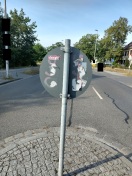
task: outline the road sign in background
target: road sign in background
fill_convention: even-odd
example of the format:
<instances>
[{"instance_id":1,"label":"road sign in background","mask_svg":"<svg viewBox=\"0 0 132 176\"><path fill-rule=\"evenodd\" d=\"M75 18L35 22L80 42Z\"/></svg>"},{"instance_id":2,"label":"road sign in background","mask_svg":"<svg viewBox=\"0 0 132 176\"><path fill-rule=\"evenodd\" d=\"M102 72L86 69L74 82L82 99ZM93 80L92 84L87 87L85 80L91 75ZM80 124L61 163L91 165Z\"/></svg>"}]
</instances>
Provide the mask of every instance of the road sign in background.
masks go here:
<instances>
[{"instance_id":1,"label":"road sign in background","mask_svg":"<svg viewBox=\"0 0 132 176\"><path fill-rule=\"evenodd\" d=\"M64 52L59 47L50 51L44 58L41 64L40 69L40 79L42 84L47 92L53 96L58 98L62 93L63 73L64 56ZM70 96L70 98L75 98L83 93L88 87L91 81L92 75L92 70L91 65L87 56L78 49L73 47L71 47L70 62L69 69L70 67L69 78L69 84L68 93Z\"/></svg>"}]
</instances>

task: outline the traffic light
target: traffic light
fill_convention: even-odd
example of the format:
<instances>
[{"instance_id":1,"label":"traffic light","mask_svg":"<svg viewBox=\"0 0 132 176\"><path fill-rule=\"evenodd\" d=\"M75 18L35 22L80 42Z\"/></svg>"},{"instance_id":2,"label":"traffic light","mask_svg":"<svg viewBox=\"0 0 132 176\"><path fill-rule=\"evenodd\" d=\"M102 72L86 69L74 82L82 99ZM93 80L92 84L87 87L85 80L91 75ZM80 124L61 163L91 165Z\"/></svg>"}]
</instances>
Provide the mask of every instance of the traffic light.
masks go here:
<instances>
[{"instance_id":1,"label":"traffic light","mask_svg":"<svg viewBox=\"0 0 132 176\"><path fill-rule=\"evenodd\" d=\"M11 49L3 49L3 60L11 60Z\"/></svg>"},{"instance_id":2,"label":"traffic light","mask_svg":"<svg viewBox=\"0 0 132 176\"><path fill-rule=\"evenodd\" d=\"M10 34L3 34L3 45L6 46L10 46Z\"/></svg>"},{"instance_id":3,"label":"traffic light","mask_svg":"<svg viewBox=\"0 0 132 176\"><path fill-rule=\"evenodd\" d=\"M10 18L2 18L2 29L3 33L5 31L10 31Z\"/></svg>"},{"instance_id":4,"label":"traffic light","mask_svg":"<svg viewBox=\"0 0 132 176\"><path fill-rule=\"evenodd\" d=\"M2 28L3 36L2 34L3 40L3 59L6 60L10 60L11 58L11 49L9 49L10 44L11 46L10 39L10 18L2 18Z\"/></svg>"}]
</instances>

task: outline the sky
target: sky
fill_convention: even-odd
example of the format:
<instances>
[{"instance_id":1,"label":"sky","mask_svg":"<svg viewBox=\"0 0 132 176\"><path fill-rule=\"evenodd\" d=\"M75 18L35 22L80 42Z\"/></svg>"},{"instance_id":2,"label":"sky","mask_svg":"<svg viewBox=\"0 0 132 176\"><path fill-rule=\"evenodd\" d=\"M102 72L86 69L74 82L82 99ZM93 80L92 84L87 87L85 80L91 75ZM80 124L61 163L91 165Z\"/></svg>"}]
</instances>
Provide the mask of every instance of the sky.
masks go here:
<instances>
[{"instance_id":1,"label":"sky","mask_svg":"<svg viewBox=\"0 0 132 176\"><path fill-rule=\"evenodd\" d=\"M132 0L6 0L7 8L8 15L11 10L17 9L19 13L22 7L27 17L31 18L31 22L36 22L37 26L36 31L36 35L40 41L39 42L45 47L51 46L51 45L57 43L55 42L60 42L65 43L65 39L71 39L71 46L80 40L83 35L90 34L98 34L101 39L104 35L104 31L112 25L114 21L119 19L120 17L124 17L128 19L128 24L132 26ZM132 33L127 36L126 45L132 41ZM4 0L0 0L2 8L4 8Z\"/></svg>"}]
</instances>

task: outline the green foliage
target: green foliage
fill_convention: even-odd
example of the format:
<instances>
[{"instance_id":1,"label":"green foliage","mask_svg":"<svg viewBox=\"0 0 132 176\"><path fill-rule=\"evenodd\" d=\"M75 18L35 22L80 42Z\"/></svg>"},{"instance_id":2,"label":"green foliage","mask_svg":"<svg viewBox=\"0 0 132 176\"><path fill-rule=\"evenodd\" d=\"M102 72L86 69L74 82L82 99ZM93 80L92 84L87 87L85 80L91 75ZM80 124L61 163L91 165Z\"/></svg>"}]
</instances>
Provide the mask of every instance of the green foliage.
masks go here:
<instances>
[{"instance_id":1,"label":"green foliage","mask_svg":"<svg viewBox=\"0 0 132 176\"><path fill-rule=\"evenodd\" d=\"M128 34L132 32L132 26L128 25L128 20L125 18L120 17L119 20L115 20L112 26L111 26L105 31L105 35L101 42L102 42L103 46L103 47L106 51L106 54L103 56L107 59L114 58L116 61L117 62L122 58L123 54L123 49L126 38Z\"/></svg>"},{"instance_id":2,"label":"green foliage","mask_svg":"<svg viewBox=\"0 0 132 176\"><path fill-rule=\"evenodd\" d=\"M13 12L11 9L10 13L11 23L11 42L12 58L10 64L12 67L21 66L26 66L33 65L37 64L34 61L33 55L34 53L33 46L35 42L37 39L35 35L35 28L37 27L35 22L32 22L31 24L31 19L28 18L30 17L25 17L25 14L22 8L20 11L20 14L15 8Z\"/></svg>"},{"instance_id":3,"label":"green foliage","mask_svg":"<svg viewBox=\"0 0 132 176\"><path fill-rule=\"evenodd\" d=\"M74 46L79 49L86 54L86 55L90 61L94 58L94 54L95 48L96 36L97 38L99 37L94 34L88 34L84 36L78 41L80 42L75 43L75 45ZM98 43L97 43L96 47L97 45L97 49L98 48ZM96 55L98 51L98 49L97 50Z\"/></svg>"},{"instance_id":4,"label":"green foliage","mask_svg":"<svg viewBox=\"0 0 132 176\"><path fill-rule=\"evenodd\" d=\"M125 67L128 68L129 66L129 60L127 59L125 63Z\"/></svg>"},{"instance_id":5,"label":"green foliage","mask_svg":"<svg viewBox=\"0 0 132 176\"><path fill-rule=\"evenodd\" d=\"M114 21L112 26L108 28L105 32L105 37L109 38L110 39L112 44L123 46L124 43L126 39L127 35L127 34L132 32L132 26L128 25L128 21L127 18L120 17L119 20L116 20Z\"/></svg>"},{"instance_id":6,"label":"green foliage","mask_svg":"<svg viewBox=\"0 0 132 176\"><path fill-rule=\"evenodd\" d=\"M120 17L119 20L115 20L113 24L106 30L105 29L105 34L103 38L100 40L98 40L97 44L96 57L100 60L104 62L107 60L109 60L112 58L114 58L117 63L122 58L123 54L123 49L126 38L128 34L132 32L132 26L128 25L128 20L125 18ZM75 47L76 47L83 51L88 57L91 61L93 59L95 48L96 35L88 34L87 35L82 37L79 41L80 42L75 43Z\"/></svg>"},{"instance_id":7,"label":"green foliage","mask_svg":"<svg viewBox=\"0 0 132 176\"><path fill-rule=\"evenodd\" d=\"M55 42L57 43L50 45L52 46L47 47L46 51L47 49L47 53L48 52L57 47L64 47L63 43L61 42Z\"/></svg>"},{"instance_id":8,"label":"green foliage","mask_svg":"<svg viewBox=\"0 0 132 176\"><path fill-rule=\"evenodd\" d=\"M118 63L117 62L114 66L115 68L119 68L123 69L126 68L125 66Z\"/></svg>"},{"instance_id":9,"label":"green foliage","mask_svg":"<svg viewBox=\"0 0 132 176\"><path fill-rule=\"evenodd\" d=\"M107 49L106 48L104 44L104 39L103 41L102 39L98 41L98 47L97 54L99 61L104 62L107 60L105 56L106 54Z\"/></svg>"},{"instance_id":10,"label":"green foliage","mask_svg":"<svg viewBox=\"0 0 132 176\"><path fill-rule=\"evenodd\" d=\"M43 57L47 54L46 48L45 48L39 43L38 43L34 45L33 48L34 52L33 57L35 62L40 61L42 61Z\"/></svg>"}]
</instances>

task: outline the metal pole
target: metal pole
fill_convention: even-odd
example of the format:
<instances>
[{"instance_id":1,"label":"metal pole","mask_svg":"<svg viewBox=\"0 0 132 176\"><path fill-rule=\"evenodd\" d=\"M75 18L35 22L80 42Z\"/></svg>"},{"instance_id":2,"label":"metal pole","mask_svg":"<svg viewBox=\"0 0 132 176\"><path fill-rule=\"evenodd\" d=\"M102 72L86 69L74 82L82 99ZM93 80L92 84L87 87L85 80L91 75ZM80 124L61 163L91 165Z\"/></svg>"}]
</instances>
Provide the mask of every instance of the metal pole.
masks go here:
<instances>
[{"instance_id":1,"label":"metal pole","mask_svg":"<svg viewBox=\"0 0 132 176\"><path fill-rule=\"evenodd\" d=\"M96 52L96 48L97 38L97 34L96 36L95 47L94 55L94 59L95 61ZM94 30L97 31L98 33L98 30Z\"/></svg>"},{"instance_id":2,"label":"metal pole","mask_svg":"<svg viewBox=\"0 0 132 176\"><path fill-rule=\"evenodd\" d=\"M68 88L69 71L70 52L70 41L71 40L67 39L65 41L65 47L64 52L65 50L64 57L63 74L63 78L62 95L62 100L61 115L61 119L60 136L60 141L59 158L59 163L58 172L58 176L62 176L63 174L64 158L64 151L65 139L66 123L66 118L67 104Z\"/></svg>"},{"instance_id":3,"label":"metal pole","mask_svg":"<svg viewBox=\"0 0 132 176\"><path fill-rule=\"evenodd\" d=\"M4 61L6 62L6 78L9 78L9 61L8 60ZM5 18L7 18L7 14L6 9L7 11L6 4L6 0L4 1L5 3L3 4L5 4L4 17ZM8 49L8 46L5 46L5 49ZM5 34L8 34L8 32L5 32Z\"/></svg>"},{"instance_id":4,"label":"metal pole","mask_svg":"<svg viewBox=\"0 0 132 176\"><path fill-rule=\"evenodd\" d=\"M6 0L4 0L5 7L4 5L5 8L4 13L4 17L7 18L6 7Z\"/></svg>"}]
</instances>

